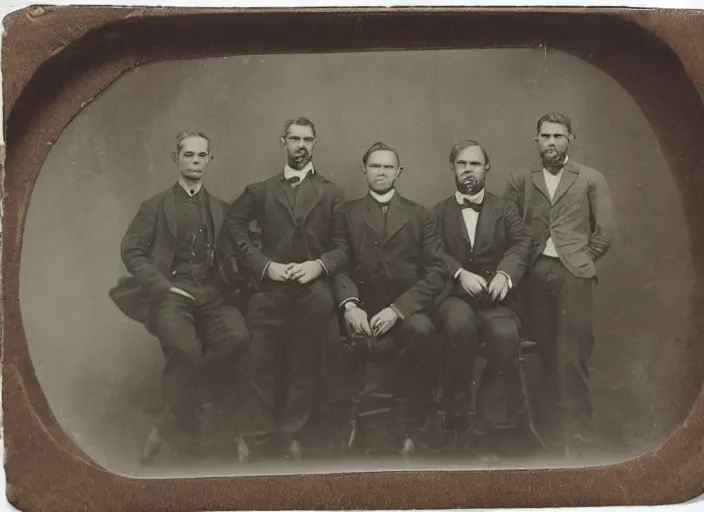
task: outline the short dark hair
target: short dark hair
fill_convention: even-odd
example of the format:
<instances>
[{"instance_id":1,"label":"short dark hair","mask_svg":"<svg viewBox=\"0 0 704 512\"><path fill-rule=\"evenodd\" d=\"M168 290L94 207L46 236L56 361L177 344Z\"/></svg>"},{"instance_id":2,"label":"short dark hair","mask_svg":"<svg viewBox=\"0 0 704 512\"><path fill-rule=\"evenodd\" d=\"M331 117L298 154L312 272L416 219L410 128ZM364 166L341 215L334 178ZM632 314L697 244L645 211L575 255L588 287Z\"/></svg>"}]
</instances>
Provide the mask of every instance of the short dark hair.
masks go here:
<instances>
[{"instance_id":1,"label":"short dark hair","mask_svg":"<svg viewBox=\"0 0 704 512\"><path fill-rule=\"evenodd\" d=\"M314 123L305 117L299 117L295 118L289 119L285 122L284 127L283 137L285 138L287 135L289 130L292 125L306 126L310 127L313 133L314 137L316 136L316 131Z\"/></svg>"},{"instance_id":2,"label":"short dark hair","mask_svg":"<svg viewBox=\"0 0 704 512\"><path fill-rule=\"evenodd\" d=\"M536 128L536 133L539 134L543 123L547 122L552 123L560 124L564 125L567 129L569 134L572 135L572 128L571 121L570 117L564 114L557 112L553 112L541 116L537 123Z\"/></svg>"},{"instance_id":3,"label":"short dark hair","mask_svg":"<svg viewBox=\"0 0 704 512\"><path fill-rule=\"evenodd\" d=\"M458 143L453 146L450 152L449 157L450 163L454 165L455 160L460 153L466 149L470 147L478 147L481 149L485 159L485 164L488 168L491 165L489 156L485 149L482 145L475 141L471 140L467 140Z\"/></svg>"},{"instance_id":4,"label":"short dark hair","mask_svg":"<svg viewBox=\"0 0 704 512\"><path fill-rule=\"evenodd\" d=\"M397 164L400 168L400 157L398 151L394 148L382 142L374 142L364 154L362 158L362 163L366 166L368 160L371 154L378 151L389 151L394 153L396 157Z\"/></svg>"},{"instance_id":5,"label":"short dark hair","mask_svg":"<svg viewBox=\"0 0 704 512\"><path fill-rule=\"evenodd\" d=\"M187 138L194 137L198 137L203 139L207 141L208 145L208 150L210 150L210 138L201 132L189 131L185 131L177 134L176 139L176 144L177 154L181 152L183 145L183 141Z\"/></svg>"}]
</instances>

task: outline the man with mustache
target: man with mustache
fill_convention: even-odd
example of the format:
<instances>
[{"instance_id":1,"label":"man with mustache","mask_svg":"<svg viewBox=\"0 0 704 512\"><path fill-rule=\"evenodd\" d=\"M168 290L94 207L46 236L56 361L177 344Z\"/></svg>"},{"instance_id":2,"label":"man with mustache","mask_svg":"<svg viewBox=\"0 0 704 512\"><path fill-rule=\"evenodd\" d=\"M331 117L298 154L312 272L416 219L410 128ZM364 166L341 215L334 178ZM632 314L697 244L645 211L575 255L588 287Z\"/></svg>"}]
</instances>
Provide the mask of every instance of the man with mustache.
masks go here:
<instances>
[{"instance_id":1,"label":"man with mustache","mask_svg":"<svg viewBox=\"0 0 704 512\"><path fill-rule=\"evenodd\" d=\"M487 429L499 423L518 427L522 420L520 379L517 373L520 337L520 324L517 310L515 290L527 267L532 250L532 244L514 204L485 190L487 174L491 168L489 156L481 145L473 140L457 143L451 150L449 157L457 191L434 208L438 228L444 247L443 257L454 280L449 294L436 309L436 321L443 334L444 348L444 394L448 400L445 430L460 435L467 429L471 402L471 388L477 348L481 338L486 344L487 362L477 399L479 418ZM499 410L499 414L490 415L490 410ZM482 430L480 425L472 425L475 429Z\"/></svg>"},{"instance_id":2,"label":"man with mustache","mask_svg":"<svg viewBox=\"0 0 704 512\"><path fill-rule=\"evenodd\" d=\"M348 203L345 216L349 241L349 271L334 280L336 298L351 329L374 340L372 351L387 347L384 353L393 360L399 373L397 393L405 400L403 455L410 455L415 451L417 426L427 418L437 377L435 372L439 343L435 328L428 314L446 282L447 270L440 255L440 243L432 215L423 207L401 196L395 189L395 183L403 170L397 150L378 141L368 149L362 159L362 169L370 189L365 196Z\"/></svg>"},{"instance_id":3,"label":"man with mustache","mask_svg":"<svg viewBox=\"0 0 704 512\"><path fill-rule=\"evenodd\" d=\"M179 179L174 185L143 202L122 239L121 248L122 260L133 277L123 279L110 292L110 297L127 316L145 324L150 332L158 337L165 357L162 381L162 411L144 447L141 460L147 462L156 456L164 438L173 433L178 417L196 407L196 438L202 442L209 438L213 411L212 397L218 382L218 372L230 371L247 350L250 340L243 316L227 296L233 274L227 248L216 243L225 215L227 204L208 192L202 184L211 159L209 139L203 133L183 132L176 137L176 150L172 156L179 169Z\"/></svg>"},{"instance_id":4,"label":"man with mustache","mask_svg":"<svg viewBox=\"0 0 704 512\"><path fill-rule=\"evenodd\" d=\"M312 161L316 132L313 123L304 117L286 121L281 139L288 161L277 174L263 181L247 186L241 196L235 200L227 216L224 231L231 241L237 259L252 275L256 290L249 303L247 318L252 334L252 345L246 364L250 375L249 388L245 394L243 436L240 442L240 460L248 460L251 446L273 438L283 454L296 459L301 456L300 432L307 420L313 405L320 352L325 341L330 321L335 311L330 279L347 265L347 243L343 213L344 198L341 190L318 172ZM250 238L249 226L255 220L261 232L261 248Z\"/></svg>"},{"instance_id":5,"label":"man with mustache","mask_svg":"<svg viewBox=\"0 0 704 512\"><path fill-rule=\"evenodd\" d=\"M509 179L504 196L516 205L534 242L534 250L525 281L532 336L540 345L545 389L546 422L549 426L548 439L566 457L577 455L588 443L588 427L592 409L588 388L589 362L594 344L592 310L593 285L596 281L596 263L607 251L616 237L610 191L604 176L599 172L568 158L568 147L574 137L570 118L560 113L549 113L538 119L536 140L542 161L525 172L517 173Z\"/></svg>"}]
</instances>

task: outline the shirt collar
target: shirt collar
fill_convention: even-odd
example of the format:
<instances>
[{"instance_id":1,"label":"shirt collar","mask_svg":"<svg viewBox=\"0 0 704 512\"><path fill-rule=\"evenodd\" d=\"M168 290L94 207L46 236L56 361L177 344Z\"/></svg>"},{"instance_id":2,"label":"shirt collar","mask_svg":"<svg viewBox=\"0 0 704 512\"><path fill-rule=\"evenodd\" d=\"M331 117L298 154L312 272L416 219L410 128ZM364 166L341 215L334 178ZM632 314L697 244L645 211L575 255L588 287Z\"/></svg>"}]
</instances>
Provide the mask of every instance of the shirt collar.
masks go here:
<instances>
[{"instance_id":1,"label":"shirt collar","mask_svg":"<svg viewBox=\"0 0 704 512\"><path fill-rule=\"evenodd\" d=\"M384 194L380 194L370 189L369 193L373 199L380 203L384 204L390 202L395 193L395 189L392 189Z\"/></svg>"},{"instance_id":2,"label":"shirt collar","mask_svg":"<svg viewBox=\"0 0 704 512\"><path fill-rule=\"evenodd\" d=\"M556 175L561 175L561 174L564 170L567 164L569 158L567 154L565 157L565 162L564 160L563 165L560 170ZM551 173L550 173L543 165L543 172L553 174Z\"/></svg>"},{"instance_id":3,"label":"shirt collar","mask_svg":"<svg viewBox=\"0 0 704 512\"><path fill-rule=\"evenodd\" d=\"M473 195L465 194L458 191L455 192L455 197L458 203L458 204L462 205L466 199L473 203L480 204L484 201L485 190L484 186L479 192Z\"/></svg>"},{"instance_id":4,"label":"shirt collar","mask_svg":"<svg viewBox=\"0 0 704 512\"><path fill-rule=\"evenodd\" d=\"M292 178L297 177L302 181L309 173L313 174L315 171L312 160L303 169L299 170L294 169L287 164L284 168L284 178L287 180Z\"/></svg>"},{"instance_id":5,"label":"shirt collar","mask_svg":"<svg viewBox=\"0 0 704 512\"><path fill-rule=\"evenodd\" d=\"M202 187L202 181L199 181L194 184L190 184L186 183L182 176L178 181L179 184L188 196L192 197L199 193Z\"/></svg>"}]
</instances>

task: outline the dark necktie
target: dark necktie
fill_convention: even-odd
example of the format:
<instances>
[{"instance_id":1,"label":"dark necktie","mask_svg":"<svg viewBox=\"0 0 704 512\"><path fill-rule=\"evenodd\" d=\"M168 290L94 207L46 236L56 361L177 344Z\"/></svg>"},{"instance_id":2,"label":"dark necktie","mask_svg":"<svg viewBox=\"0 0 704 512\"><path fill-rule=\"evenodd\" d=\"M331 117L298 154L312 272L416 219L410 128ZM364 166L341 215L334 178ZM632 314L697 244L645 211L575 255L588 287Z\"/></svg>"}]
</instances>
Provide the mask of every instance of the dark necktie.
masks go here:
<instances>
[{"instance_id":1,"label":"dark necktie","mask_svg":"<svg viewBox=\"0 0 704 512\"><path fill-rule=\"evenodd\" d=\"M302 181L300 177L296 176L284 180L288 183L288 184L294 187L296 186Z\"/></svg>"},{"instance_id":2,"label":"dark necktie","mask_svg":"<svg viewBox=\"0 0 704 512\"><path fill-rule=\"evenodd\" d=\"M460 205L462 209L470 208L476 212L479 212L481 209L482 203L475 203L465 198L463 203Z\"/></svg>"},{"instance_id":3,"label":"dark necktie","mask_svg":"<svg viewBox=\"0 0 704 512\"><path fill-rule=\"evenodd\" d=\"M378 203L381 208L383 213L385 214L388 213L389 207L390 202L380 203L382 202Z\"/></svg>"}]
</instances>

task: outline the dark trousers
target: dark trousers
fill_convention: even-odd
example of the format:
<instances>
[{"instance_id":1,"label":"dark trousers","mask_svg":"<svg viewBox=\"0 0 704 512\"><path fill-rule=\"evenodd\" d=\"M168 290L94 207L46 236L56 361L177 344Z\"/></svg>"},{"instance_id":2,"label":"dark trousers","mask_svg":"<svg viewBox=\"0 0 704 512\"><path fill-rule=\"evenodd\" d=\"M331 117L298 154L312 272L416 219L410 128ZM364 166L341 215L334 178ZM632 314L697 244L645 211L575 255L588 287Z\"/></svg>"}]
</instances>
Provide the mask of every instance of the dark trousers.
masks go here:
<instances>
[{"instance_id":1,"label":"dark trousers","mask_svg":"<svg viewBox=\"0 0 704 512\"><path fill-rule=\"evenodd\" d=\"M208 402L224 375L234 370L236 362L247 352L250 342L250 336L243 317L239 310L227 301L226 297L213 288L200 288L184 286L195 300L170 292L159 302L150 307L149 328L160 340L165 359L162 377L162 412L155 425L162 433L169 434L176 425L175 420L179 420L192 411L192 407Z\"/></svg>"},{"instance_id":2,"label":"dark trousers","mask_svg":"<svg viewBox=\"0 0 704 512\"><path fill-rule=\"evenodd\" d=\"M435 326L429 317L423 313L416 313L398 321L390 331L378 343L389 348L379 351L376 359L386 367L380 371L391 373L390 391L403 402L406 434L410 434L413 427L424 420L430 410L434 390L438 381L438 368L439 342ZM368 312L370 320L376 312Z\"/></svg>"},{"instance_id":3,"label":"dark trousers","mask_svg":"<svg viewBox=\"0 0 704 512\"><path fill-rule=\"evenodd\" d=\"M306 285L290 282L277 284L271 289L253 294L249 304L247 318L252 334L252 346L245 361L248 374L248 390L243 397L244 421L242 432L244 436L261 436L277 433L288 439L294 438L307 421L316 397L316 384L319 380L321 353L329 328L329 323L334 311L334 301L328 279L320 278Z\"/></svg>"},{"instance_id":4,"label":"dark trousers","mask_svg":"<svg viewBox=\"0 0 704 512\"><path fill-rule=\"evenodd\" d=\"M436 310L436 321L443 337L444 394L448 399L448 418L466 418L470 410L472 398L471 391L474 374L476 353L479 343L484 341L487 361L481 380L477 398L478 417L485 423L516 422L522 407L522 393L518 371L520 339L518 316L512 308L502 305L491 307L473 307L470 303L471 299L452 296L444 300Z\"/></svg>"},{"instance_id":5,"label":"dark trousers","mask_svg":"<svg viewBox=\"0 0 704 512\"><path fill-rule=\"evenodd\" d=\"M528 302L531 313L531 334L539 345L543 369L543 390L539 412L546 431L556 442L561 443L567 436L582 433L587 429L591 413L591 406L588 383L589 375L588 365L594 344L592 304L592 280L575 277L558 259L540 256L527 274Z\"/></svg>"}]
</instances>

